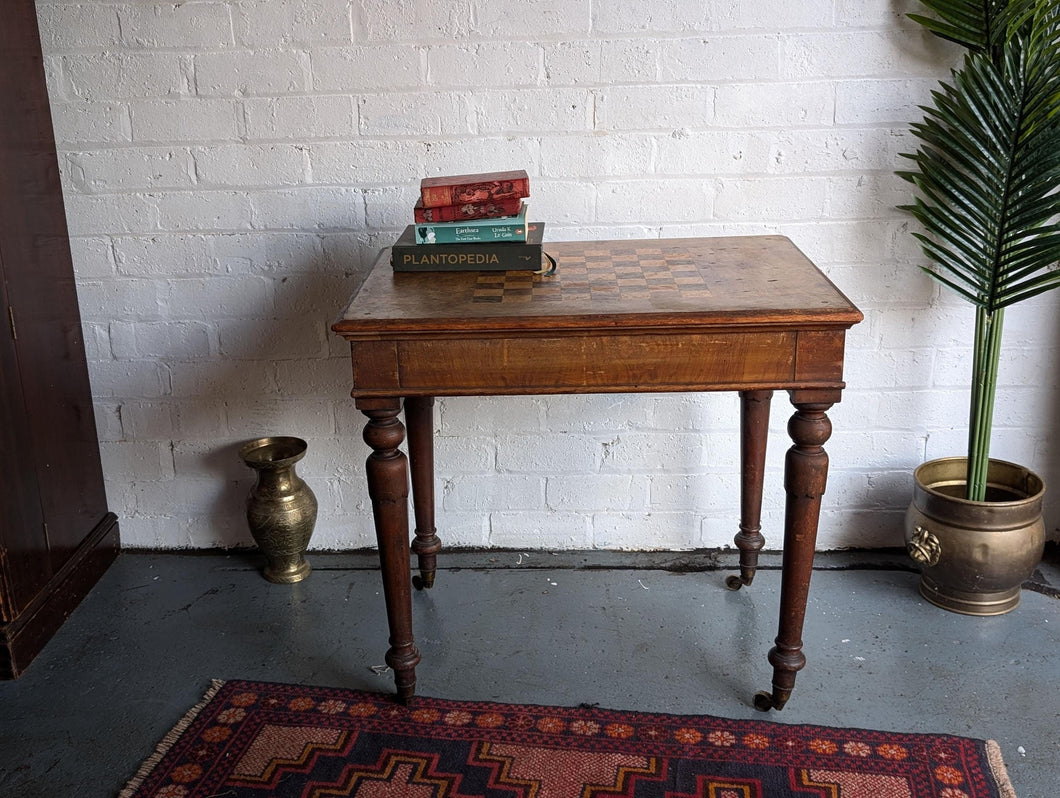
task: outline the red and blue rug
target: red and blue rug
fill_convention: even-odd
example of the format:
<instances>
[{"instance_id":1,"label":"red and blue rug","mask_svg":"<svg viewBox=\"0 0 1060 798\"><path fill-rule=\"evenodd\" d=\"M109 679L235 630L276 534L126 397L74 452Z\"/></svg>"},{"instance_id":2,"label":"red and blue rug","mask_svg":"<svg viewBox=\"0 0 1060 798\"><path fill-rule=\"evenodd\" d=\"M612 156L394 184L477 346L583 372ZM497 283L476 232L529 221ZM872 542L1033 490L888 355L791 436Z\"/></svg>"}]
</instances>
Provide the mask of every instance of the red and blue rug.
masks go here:
<instances>
[{"instance_id":1,"label":"red and blue rug","mask_svg":"<svg viewBox=\"0 0 1060 798\"><path fill-rule=\"evenodd\" d=\"M368 798L830 798L1015 798L995 743L954 736L909 734L676 715L438 700L419 697L407 708L382 695L348 690L240 681L219 682L165 739L120 798L334 798L341 795Z\"/></svg>"}]
</instances>

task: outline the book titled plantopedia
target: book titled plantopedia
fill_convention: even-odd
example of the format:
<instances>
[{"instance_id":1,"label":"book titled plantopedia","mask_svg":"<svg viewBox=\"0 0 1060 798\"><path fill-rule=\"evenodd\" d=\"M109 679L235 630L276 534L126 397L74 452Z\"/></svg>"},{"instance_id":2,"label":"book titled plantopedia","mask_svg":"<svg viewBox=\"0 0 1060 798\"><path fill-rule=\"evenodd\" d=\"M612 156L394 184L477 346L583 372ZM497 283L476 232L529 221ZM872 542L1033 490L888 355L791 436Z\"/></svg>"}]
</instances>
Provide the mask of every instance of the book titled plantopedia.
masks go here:
<instances>
[{"instance_id":1,"label":"book titled plantopedia","mask_svg":"<svg viewBox=\"0 0 1060 798\"><path fill-rule=\"evenodd\" d=\"M394 272L423 271L489 271L540 270L543 266L542 242L544 223L532 222L527 225L528 233L526 242L503 241L483 243L459 243L425 246L414 244L414 225L409 225L391 248L391 264Z\"/></svg>"}]
</instances>

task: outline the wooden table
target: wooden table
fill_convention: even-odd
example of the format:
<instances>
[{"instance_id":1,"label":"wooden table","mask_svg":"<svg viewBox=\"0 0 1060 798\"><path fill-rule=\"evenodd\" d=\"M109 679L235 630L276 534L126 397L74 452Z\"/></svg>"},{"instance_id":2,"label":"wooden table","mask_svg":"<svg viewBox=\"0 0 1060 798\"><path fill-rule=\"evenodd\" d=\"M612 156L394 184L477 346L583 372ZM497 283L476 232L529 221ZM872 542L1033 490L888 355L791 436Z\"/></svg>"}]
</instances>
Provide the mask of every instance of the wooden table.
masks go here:
<instances>
[{"instance_id":1,"label":"wooden table","mask_svg":"<svg viewBox=\"0 0 1060 798\"><path fill-rule=\"evenodd\" d=\"M546 243L545 250L558 261L557 272L549 277L526 272L393 273L386 249L333 329L351 343L355 405L368 417L363 438L373 450L367 460L367 477L377 534L390 639L385 661L394 671L398 697L412 699L419 656L412 633L411 588L433 586L439 543L434 520L433 403L436 396L699 391L738 391L741 398L741 520L735 542L740 552L740 575L727 579L730 589L751 584L763 543L760 519L769 406L773 389L787 389L795 411L787 426L793 442L785 460L786 507L778 636L768 658L774 669L772 690L754 697L759 709L783 708L805 661L801 639L828 459L823 447L832 430L826 411L841 398L845 331L864 317L786 237L766 236ZM410 469L416 530L410 549L418 555L419 578L411 578L408 506ZM408 430L408 457L400 450L406 431L399 418L403 406Z\"/></svg>"}]
</instances>

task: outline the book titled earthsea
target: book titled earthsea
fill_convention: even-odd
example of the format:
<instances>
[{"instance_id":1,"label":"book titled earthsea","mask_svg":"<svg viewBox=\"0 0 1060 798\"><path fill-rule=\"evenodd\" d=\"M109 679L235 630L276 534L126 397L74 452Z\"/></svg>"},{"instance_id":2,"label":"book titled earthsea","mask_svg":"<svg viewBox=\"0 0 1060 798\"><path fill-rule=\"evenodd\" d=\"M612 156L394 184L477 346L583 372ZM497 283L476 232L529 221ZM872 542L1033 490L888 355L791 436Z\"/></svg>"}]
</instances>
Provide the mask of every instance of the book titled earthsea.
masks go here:
<instances>
[{"instance_id":1,"label":"book titled earthsea","mask_svg":"<svg viewBox=\"0 0 1060 798\"><path fill-rule=\"evenodd\" d=\"M527 237L525 242L463 243L437 244L427 246L415 244L415 225L409 225L391 248L391 264L394 272L411 271L478 271L541 270L543 262L542 245L544 223L532 222L527 225Z\"/></svg>"}]
</instances>

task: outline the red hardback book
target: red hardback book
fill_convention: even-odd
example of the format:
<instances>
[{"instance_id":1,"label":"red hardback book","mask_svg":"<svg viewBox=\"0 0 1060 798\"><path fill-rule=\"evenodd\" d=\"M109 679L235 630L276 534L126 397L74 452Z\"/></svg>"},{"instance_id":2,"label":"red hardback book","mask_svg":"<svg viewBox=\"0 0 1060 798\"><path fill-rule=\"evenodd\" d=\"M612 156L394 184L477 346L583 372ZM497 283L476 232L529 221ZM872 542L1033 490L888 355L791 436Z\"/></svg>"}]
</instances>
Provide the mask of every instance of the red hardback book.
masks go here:
<instances>
[{"instance_id":1,"label":"red hardback book","mask_svg":"<svg viewBox=\"0 0 1060 798\"><path fill-rule=\"evenodd\" d=\"M521 209L522 200L516 196L511 198L479 203L467 203L459 205L449 205L437 207L425 207L421 198L414 207L414 218L416 223L432 223L458 221L468 221L477 219L505 217L517 215Z\"/></svg>"},{"instance_id":2,"label":"red hardback book","mask_svg":"<svg viewBox=\"0 0 1060 798\"><path fill-rule=\"evenodd\" d=\"M428 208L463 205L467 203L478 204L508 199L521 199L529 196L529 179L525 170L434 177L421 179L421 200L424 207Z\"/></svg>"}]
</instances>

